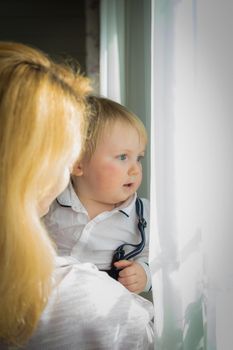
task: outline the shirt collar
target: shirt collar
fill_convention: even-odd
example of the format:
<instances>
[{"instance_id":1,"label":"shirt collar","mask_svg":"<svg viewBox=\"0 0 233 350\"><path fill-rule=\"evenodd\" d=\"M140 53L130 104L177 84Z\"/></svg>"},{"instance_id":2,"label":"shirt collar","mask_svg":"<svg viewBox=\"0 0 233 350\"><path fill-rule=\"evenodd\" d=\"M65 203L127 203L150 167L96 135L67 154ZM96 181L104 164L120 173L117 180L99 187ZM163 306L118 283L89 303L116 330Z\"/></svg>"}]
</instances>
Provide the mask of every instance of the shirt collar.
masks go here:
<instances>
[{"instance_id":1,"label":"shirt collar","mask_svg":"<svg viewBox=\"0 0 233 350\"><path fill-rule=\"evenodd\" d=\"M135 209L135 204L137 196L137 193L135 193L132 195L124 202L119 206L114 209L115 210L122 212L124 214L129 217L133 209L134 211Z\"/></svg>"},{"instance_id":2,"label":"shirt collar","mask_svg":"<svg viewBox=\"0 0 233 350\"><path fill-rule=\"evenodd\" d=\"M87 212L85 208L80 201L77 194L76 194L72 185L71 181L70 181L67 187L57 198L57 199L59 203L60 204L64 206L70 207L75 211L77 211L87 213ZM112 212L114 211L115 212L119 211L129 217L132 211L135 207L136 197L137 199L137 193L135 193L132 195L125 201L120 205L112 210Z\"/></svg>"},{"instance_id":3,"label":"shirt collar","mask_svg":"<svg viewBox=\"0 0 233 350\"><path fill-rule=\"evenodd\" d=\"M80 201L76 193L75 192L73 187L71 181L70 181L67 187L57 198L58 201L61 205L70 207L75 211L88 213L87 212L86 210Z\"/></svg>"}]
</instances>

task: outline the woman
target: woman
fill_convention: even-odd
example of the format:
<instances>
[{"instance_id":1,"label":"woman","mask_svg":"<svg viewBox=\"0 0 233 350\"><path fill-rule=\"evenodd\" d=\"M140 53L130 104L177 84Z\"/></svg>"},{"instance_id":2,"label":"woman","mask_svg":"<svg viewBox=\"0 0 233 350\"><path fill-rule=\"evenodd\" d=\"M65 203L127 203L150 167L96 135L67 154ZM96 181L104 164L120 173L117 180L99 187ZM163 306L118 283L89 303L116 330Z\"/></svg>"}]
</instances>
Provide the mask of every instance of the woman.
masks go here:
<instances>
[{"instance_id":1,"label":"woman","mask_svg":"<svg viewBox=\"0 0 233 350\"><path fill-rule=\"evenodd\" d=\"M0 245L1 249L0 260L0 349L10 349L11 345L22 346L26 349L126 349L146 349L153 348L153 332L151 328L152 305L143 299L130 293L126 289L90 264L80 264L67 258L59 259L40 219L47 211L50 203L67 185L69 178L69 172L80 151L81 130L85 125L85 94L90 90L88 80L63 66L54 63L40 51L21 44L0 42L0 157L1 161L0 174Z\"/></svg>"}]
</instances>

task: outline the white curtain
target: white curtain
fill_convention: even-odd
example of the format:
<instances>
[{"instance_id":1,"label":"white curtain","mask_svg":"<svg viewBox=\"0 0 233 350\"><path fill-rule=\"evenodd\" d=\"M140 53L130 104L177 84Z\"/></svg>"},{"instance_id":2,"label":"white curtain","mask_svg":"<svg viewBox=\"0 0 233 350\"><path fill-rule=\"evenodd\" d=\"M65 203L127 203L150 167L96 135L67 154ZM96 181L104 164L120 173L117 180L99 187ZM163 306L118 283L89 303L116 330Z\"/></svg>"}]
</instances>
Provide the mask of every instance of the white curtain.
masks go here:
<instances>
[{"instance_id":1,"label":"white curtain","mask_svg":"<svg viewBox=\"0 0 233 350\"><path fill-rule=\"evenodd\" d=\"M233 119L233 88L233 3L229 0L152 0L152 83L151 100L152 104L151 117L151 239L150 264L153 277L153 288L158 339L155 348L166 350L198 350L202 349L215 350L233 350L233 270L232 265L233 233Z\"/></svg>"}]
</instances>

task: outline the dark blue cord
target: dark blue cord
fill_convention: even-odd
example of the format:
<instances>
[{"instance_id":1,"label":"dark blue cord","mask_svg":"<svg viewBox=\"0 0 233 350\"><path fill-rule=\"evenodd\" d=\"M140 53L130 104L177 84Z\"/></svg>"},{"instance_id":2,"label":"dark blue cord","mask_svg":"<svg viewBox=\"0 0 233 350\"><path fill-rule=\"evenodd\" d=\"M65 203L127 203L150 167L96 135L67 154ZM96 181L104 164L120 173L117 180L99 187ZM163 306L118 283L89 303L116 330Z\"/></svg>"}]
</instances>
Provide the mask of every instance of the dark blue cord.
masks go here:
<instances>
[{"instance_id":1,"label":"dark blue cord","mask_svg":"<svg viewBox=\"0 0 233 350\"><path fill-rule=\"evenodd\" d=\"M128 260L136 256L141 253L145 246L145 232L144 230L147 225L147 223L143 216L143 205L142 200L138 197L137 196L136 203L136 211L138 218L138 228L141 235L141 241L139 244L135 244L125 243L119 246L115 251L113 255L113 257L111 265L111 269L109 273L109 275L115 279L118 279L119 271L114 265L114 263L120 260ZM135 248L130 252L126 254L124 249L127 245Z\"/></svg>"}]
</instances>

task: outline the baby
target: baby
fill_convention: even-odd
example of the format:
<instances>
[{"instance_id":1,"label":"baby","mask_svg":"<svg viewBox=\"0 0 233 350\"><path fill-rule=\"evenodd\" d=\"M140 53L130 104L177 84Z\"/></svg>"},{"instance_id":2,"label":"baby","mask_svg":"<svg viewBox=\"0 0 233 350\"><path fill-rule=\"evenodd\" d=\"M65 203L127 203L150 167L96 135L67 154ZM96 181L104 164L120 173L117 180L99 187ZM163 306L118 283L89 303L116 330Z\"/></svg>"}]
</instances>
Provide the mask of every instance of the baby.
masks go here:
<instances>
[{"instance_id":1,"label":"baby","mask_svg":"<svg viewBox=\"0 0 233 350\"><path fill-rule=\"evenodd\" d=\"M58 254L74 257L82 262L92 262L101 270L106 271L113 276L129 290L136 293L151 290L151 281L148 263L149 241L149 200L137 198L137 192L142 180L142 169L141 160L143 159L147 142L147 134L144 126L138 117L123 106L106 98L90 96L88 102L90 107L82 154L73 169L69 186L64 191L52 204L49 212L44 218L46 226L57 246ZM119 255L117 259L114 253L117 248Z\"/></svg>"}]
</instances>

